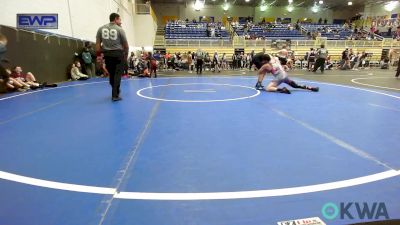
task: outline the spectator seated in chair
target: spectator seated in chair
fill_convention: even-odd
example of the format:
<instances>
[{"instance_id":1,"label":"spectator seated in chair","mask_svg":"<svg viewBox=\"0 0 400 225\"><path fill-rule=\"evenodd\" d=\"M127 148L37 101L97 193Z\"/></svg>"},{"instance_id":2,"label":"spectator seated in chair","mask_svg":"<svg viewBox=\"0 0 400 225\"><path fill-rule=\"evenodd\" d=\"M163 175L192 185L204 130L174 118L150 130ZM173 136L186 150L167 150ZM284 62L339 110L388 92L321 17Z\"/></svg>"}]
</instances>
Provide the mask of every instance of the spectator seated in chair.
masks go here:
<instances>
[{"instance_id":1,"label":"spectator seated in chair","mask_svg":"<svg viewBox=\"0 0 400 225\"><path fill-rule=\"evenodd\" d=\"M137 67L138 69L139 74L138 77L150 77L149 68L148 70L147 61L142 59L141 59Z\"/></svg>"},{"instance_id":2,"label":"spectator seated in chair","mask_svg":"<svg viewBox=\"0 0 400 225\"><path fill-rule=\"evenodd\" d=\"M325 70L332 70L333 66L333 64L330 58L330 57L329 55L326 59L325 64Z\"/></svg>"},{"instance_id":3,"label":"spectator seated in chair","mask_svg":"<svg viewBox=\"0 0 400 225\"><path fill-rule=\"evenodd\" d=\"M381 61L381 69L389 69L389 58L387 57L385 58Z\"/></svg>"}]
</instances>

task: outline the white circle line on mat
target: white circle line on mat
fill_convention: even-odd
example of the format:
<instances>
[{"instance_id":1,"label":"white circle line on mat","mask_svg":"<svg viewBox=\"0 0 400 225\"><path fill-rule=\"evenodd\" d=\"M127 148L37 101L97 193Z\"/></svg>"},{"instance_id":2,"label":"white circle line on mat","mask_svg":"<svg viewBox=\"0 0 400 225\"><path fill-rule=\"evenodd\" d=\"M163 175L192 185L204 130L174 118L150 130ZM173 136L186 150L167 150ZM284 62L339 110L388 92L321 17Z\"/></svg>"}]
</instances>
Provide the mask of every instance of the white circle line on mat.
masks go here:
<instances>
[{"instance_id":1,"label":"white circle line on mat","mask_svg":"<svg viewBox=\"0 0 400 225\"><path fill-rule=\"evenodd\" d=\"M356 78L351 80L351 82L356 84L372 87L386 89L391 90L395 90L400 91L400 89L399 88L395 88L383 86L369 84L358 81L360 80L364 80L381 79L385 79L389 78L392 79L396 79L392 77L369 77L367 78Z\"/></svg>"},{"instance_id":2,"label":"white circle line on mat","mask_svg":"<svg viewBox=\"0 0 400 225\"><path fill-rule=\"evenodd\" d=\"M219 102L223 102L241 100L246 99L253 98L261 94L260 90L256 90L252 87L245 86L239 85L226 84L210 83L183 83L181 84L169 84L153 86L148 87L144 88L141 89L136 92L137 95L143 98L154 100L169 102L191 103L200 103ZM256 92L254 95L241 97L237 98L220 99L208 100L187 100L173 99L169 99L150 97L142 94L142 92L148 89L152 89L161 87L178 86L189 86L192 85L202 85L221 86L238 87L243 88L250 89Z\"/></svg>"}]
</instances>

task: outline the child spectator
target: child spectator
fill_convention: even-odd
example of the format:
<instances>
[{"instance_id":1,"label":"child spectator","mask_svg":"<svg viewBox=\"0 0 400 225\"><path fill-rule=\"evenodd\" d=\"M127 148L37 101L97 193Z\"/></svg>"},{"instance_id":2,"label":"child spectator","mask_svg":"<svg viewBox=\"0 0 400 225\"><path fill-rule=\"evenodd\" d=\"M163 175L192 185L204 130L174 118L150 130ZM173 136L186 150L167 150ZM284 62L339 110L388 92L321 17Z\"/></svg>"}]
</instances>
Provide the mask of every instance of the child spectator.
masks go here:
<instances>
[{"instance_id":1,"label":"child spectator","mask_svg":"<svg viewBox=\"0 0 400 225\"><path fill-rule=\"evenodd\" d=\"M18 91L22 92L28 90L26 89L30 87L28 86L23 84L11 77L10 78L11 72L11 71L2 67L0 67L0 87L1 92Z\"/></svg>"},{"instance_id":2,"label":"child spectator","mask_svg":"<svg viewBox=\"0 0 400 225\"><path fill-rule=\"evenodd\" d=\"M74 80L85 80L89 79L89 76L85 74L84 75L81 71L81 65L79 61L76 61L72 66L70 73L71 73L71 78Z\"/></svg>"},{"instance_id":3,"label":"child spectator","mask_svg":"<svg viewBox=\"0 0 400 225\"><path fill-rule=\"evenodd\" d=\"M31 89L35 89L39 87L40 85L36 80L35 76L30 72L29 72L25 74L20 66L15 66L10 76L21 83L24 83L28 85Z\"/></svg>"},{"instance_id":4,"label":"child spectator","mask_svg":"<svg viewBox=\"0 0 400 225\"><path fill-rule=\"evenodd\" d=\"M106 68L105 64L104 55L105 54L101 53L101 56L97 57L96 60L96 67L95 65L96 71L96 75L102 77L109 77L109 73L107 69Z\"/></svg>"},{"instance_id":5,"label":"child spectator","mask_svg":"<svg viewBox=\"0 0 400 225\"><path fill-rule=\"evenodd\" d=\"M151 76L151 75L154 71L155 77L156 79L157 77L157 61L151 53L150 51L149 53L150 69L150 78Z\"/></svg>"},{"instance_id":6,"label":"child spectator","mask_svg":"<svg viewBox=\"0 0 400 225\"><path fill-rule=\"evenodd\" d=\"M130 69L133 69L134 68L134 64L136 60L136 56L135 56L134 52L131 52L131 54L128 59L128 64Z\"/></svg>"}]
</instances>

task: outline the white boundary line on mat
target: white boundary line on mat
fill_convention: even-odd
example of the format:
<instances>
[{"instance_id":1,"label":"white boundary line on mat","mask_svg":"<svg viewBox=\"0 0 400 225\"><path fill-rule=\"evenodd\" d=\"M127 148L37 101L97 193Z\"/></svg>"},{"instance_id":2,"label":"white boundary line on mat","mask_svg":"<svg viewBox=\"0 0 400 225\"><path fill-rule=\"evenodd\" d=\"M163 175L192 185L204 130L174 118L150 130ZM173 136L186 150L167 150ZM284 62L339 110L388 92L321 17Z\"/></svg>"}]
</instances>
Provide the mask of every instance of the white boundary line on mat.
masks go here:
<instances>
[{"instance_id":1,"label":"white boundary line on mat","mask_svg":"<svg viewBox=\"0 0 400 225\"><path fill-rule=\"evenodd\" d=\"M79 185L45 180L28 177L6 172L0 171L0 179L41 187L60 190L96 194L109 195L113 195L114 198L121 199L150 200L175 200L179 201L208 200L246 199L253 198L260 198L284 196L294 195L318 192L350 187L365 184L382 180L398 176L400 175L400 171L392 170L383 172L361 177L345 180L313 185L276 189L249 191L227 192L186 193L162 193L140 192L117 192L117 190L113 188Z\"/></svg>"},{"instance_id":2,"label":"white boundary line on mat","mask_svg":"<svg viewBox=\"0 0 400 225\"><path fill-rule=\"evenodd\" d=\"M392 77L368 77L366 78L356 78L351 80L351 82L356 84L372 87L386 89L391 90L395 90L400 91L400 89L398 88L394 88L383 86L368 84L357 81L359 80L363 80L380 79L389 79L387 78L394 80L396 79Z\"/></svg>"},{"instance_id":3,"label":"white boundary line on mat","mask_svg":"<svg viewBox=\"0 0 400 225\"><path fill-rule=\"evenodd\" d=\"M113 195L114 198L123 199L150 200L212 200L235 199L261 198L293 195L311 193L332 190L360 185L378 181L395 177L400 175L400 170L388 170L386 171L361 177L345 180L320 184L304 186L264 190L228 192L217 192L195 193L161 193L139 192L118 192L115 188L91 186L67 183L51 181L24 176L3 171L0 171L0 179L6 180L29 185L60 190L86 193L108 195ZM393 95L377 91L354 87L343 85L312 81L306 81L309 83L316 83L353 89L383 95L394 98L400 99L400 96ZM57 87L62 88L87 85L92 84L104 83L108 81L95 82ZM1 99L0 100L10 99L16 97L39 92L47 90L30 92ZM256 78L233 77L211 77L214 78L251 79ZM198 78L196 77L182 77L185 78ZM172 79L170 78L157 78L160 79Z\"/></svg>"}]
</instances>

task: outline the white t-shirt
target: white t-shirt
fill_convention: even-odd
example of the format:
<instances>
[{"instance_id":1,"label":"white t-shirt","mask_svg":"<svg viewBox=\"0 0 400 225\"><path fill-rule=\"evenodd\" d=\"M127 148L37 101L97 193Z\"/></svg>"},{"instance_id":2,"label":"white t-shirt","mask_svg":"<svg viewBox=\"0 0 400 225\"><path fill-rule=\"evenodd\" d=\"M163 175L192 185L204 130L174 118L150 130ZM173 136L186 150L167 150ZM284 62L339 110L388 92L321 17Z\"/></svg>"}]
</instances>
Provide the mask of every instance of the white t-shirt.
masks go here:
<instances>
[{"instance_id":1,"label":"white t-shirt","mask_svg":"<svg viewBox=\"0 0 400 225\"><path fill-rule=\"evenodd\" d=\"M276 57L274 57L271 61L270 63L272 67L272 71L271 72L274 78L274 80L282 80L288 77L288 76L286 72L280 63L279 59Z\"/></svg>"}]
</instances>

